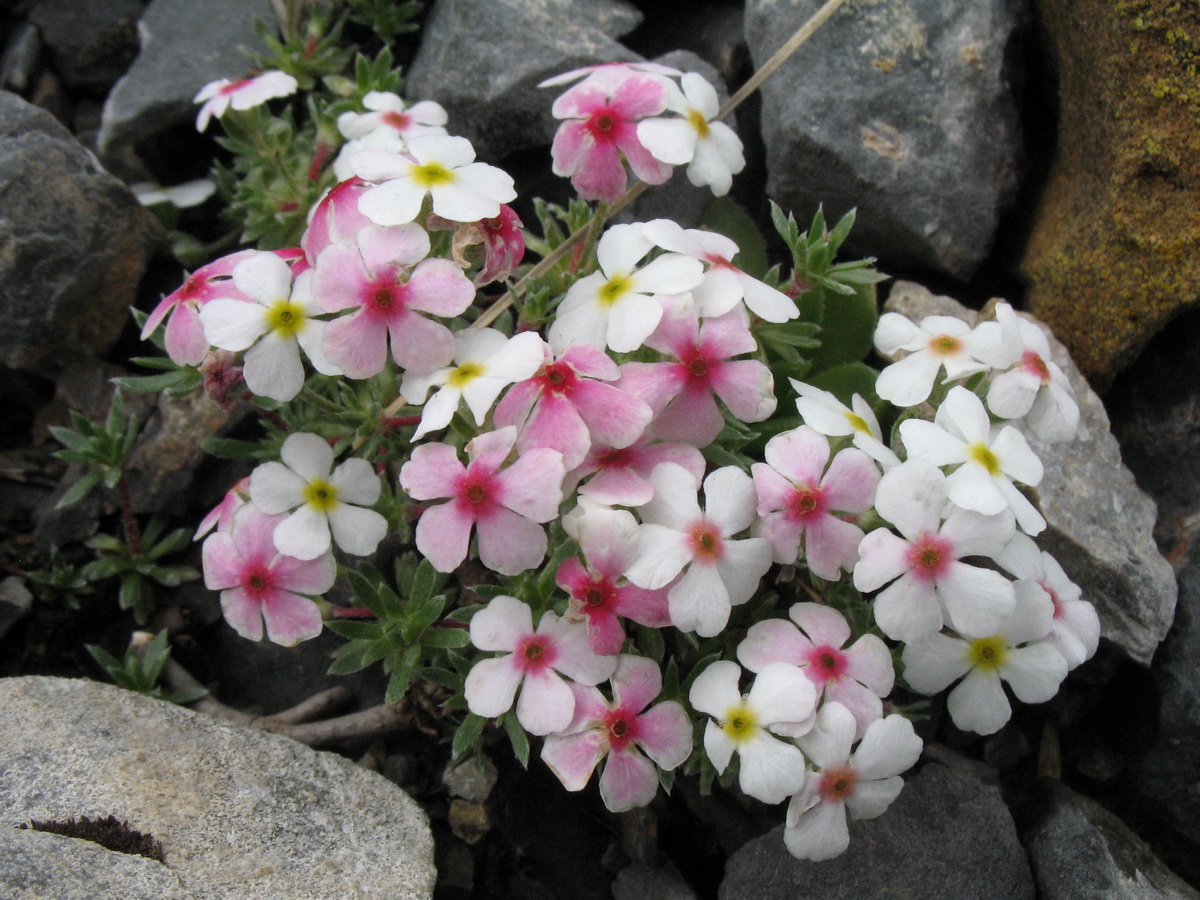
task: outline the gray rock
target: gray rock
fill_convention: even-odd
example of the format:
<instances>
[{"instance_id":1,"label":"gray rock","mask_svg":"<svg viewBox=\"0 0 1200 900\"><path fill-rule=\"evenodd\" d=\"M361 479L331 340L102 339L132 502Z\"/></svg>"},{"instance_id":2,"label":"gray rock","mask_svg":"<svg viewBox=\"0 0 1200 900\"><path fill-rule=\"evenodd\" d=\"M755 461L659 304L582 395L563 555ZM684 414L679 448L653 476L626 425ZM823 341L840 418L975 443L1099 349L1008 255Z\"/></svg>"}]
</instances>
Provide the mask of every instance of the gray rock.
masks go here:
<instances>
[{"instance_id":1,"label":"gray rock","mask_svg":"<svg viewBox=\"0 0 1200 900\"><path fill-rule=\"evenodd\" d=\"M128 308L135 298L138 282L161 231L157 220L143 209L125 185L105 172L96 161L51 115L14 95L0 91L0 194L4 199L0 214L0 364L15 368L26 368L50 374L80 355L101 354L109 348L128 321Z\"/></svg>"},{"instance_id":2,"label":"gray rock","mask_svg":"<svg viewBox=\"0 0 1200 900\"><path fill-rule=\"evenodd\" d=\"M408 795L379 775L341 757L316 751L281 736L219 723L185 709L110 686L82 680L26 677L0 680L0 830L33 819L114 816L161 842L167 866L193 900L295 900L301 898L414 900L430 896L435 879L432 840L425 815Z\"/></svg>"},{"instance_id":3,"label":"gray rock","mask_svg":"<svg viewBox=\"0 0 1200 900\"><path fill-rule=\"evenodd\" d=\"M785 848L782 825L746 845L730 858L718 896L722 900L792 900L803 897L824 900L859 900L884 897L895 900L937 897L967 900L1034 900L1034 884L1010 814L997 787L983 782L969 769L929 764L907 781L897 800L880 818L850 822L850 846L840 857L817 863L795 859Z\"/></svg>"},{"instance_id":4,"label":"gray rock","mask_svg":"<svg viewBox=\"0 0 1200 900\"><path fill-rule=\"evenodd\" d=\"M618 873L613 885L613 900L696 900L697 896L695 892L675 867L669 864L658 867L652 867L641 864L630 865Z\"/></svg>"},{"instance_id":5,"label":"gray rock","mask_svg":"<svg viewBox=\"0 0 1200 900\"><path fill-rule=\"evenodd\" d=\"M12 575L0 580L0 640L4 637L16 623L20 621L30 610L33 600L33 595L20 577Z\"/></svg>"},{"instance_id":6,"label":"gray rock","mask_svg":"<svg viewBox=\"0 0 1200 900\"><path fill-rule=\"evenodd\" d=\"M193 895L183 890L179 878L161 863L141 856L111 851L90 841L31 830L3 826L0 830L0 895L7 900L165 900L190 900Z\"/></svg>"},{"instance_id":7,"label":"gray rock","mask_svg":"<svg viewBox=\"0 0 1200 900\"><path fill-rule=\"evenodd\" d=\"M1093 801L1075 794L1060 783L1046 780L1041 783L1042 805L1035 822L1023 835L1041 900L1072 900L1083 897L1093 900L1200 900L1200 894L1167 868L1153 853L1147 845L1115 816Z\"/></svg>"},{"instance_id":8,"label":"gray rock","mask_svg":"<svg viewBox=\"0 0 1200 900\"><path fill-rule=\"evenodd\" d=\"M1136 766L1135 790L1156 812L1157 823L1191 845L1181 853L1192 861L1185 873L1193 878L1200 877L1200 689L1200 547L1193 543L1179 573L1179 599L1173 628L1154 659L1152 673L1160 696L1158 729L1149 750Z\"/></svg>"},{"instance_id":9,"label":"gray rock","mask_svg":"<svg viewBox=\"0 0 1200 900\"><path fill-rule=\"evenodd\" d=\"M194 96L203 85L220 78L236 79L246 76L252 64L248 54L263 49L252 23L256 18L268 23L275 22L270 0L152 0L138 24L141 51L131 67L113 88L105 104L97 146L105 155L121 144L131 144L195 116Z\"/></svg>"},{"instance_id":10,"label":"gray rock","mask_svg":"<svg viewBox=\"0 0 1200 900\"><path fill-rule=\"evenodd\" d=\"M30 13L29 20L37 26L46 45L51 52L55 70L66 86L75 89L96 92L101 96L121 77L137 55L137 22L143 11L144 3L140 0L106 0L102 3L84 2L77 0L40 0Z\"/></svg>"},{"instance_id":11,"label":"gray rock","mask_svg":"<svg viewBox=\"0 0 1200 900\"><path fill-rule=\"evenodd\" d=\"M36 81L42 52L42 41L37 28L28 22L24 22L17 25L10 34L2 56L0 56L0 89L9 90L15 93L23 94L32 89Z\"/></svg>"},{"instance_id":12,"label":"gray rock","mask_svg":"<svg viewBox=\"0 0 1200 900\"><path fill-rule=\"evenodd\" d=\"M537 89L539 81L575 68L607 61L631 61L641 59L615 40L637 26L642 15L625 0L437 0L424 27L421 48L407 73L406 93L411 100L432 99L445 106L450 116L449 131L470 139L480 159L495 163L514 150L549 144L558 125L549 112L554 98L563 88Z\"/></svg>"},{"instance_id":13,"label":"gray rock","mask_svg":"<svg viewBox=\"0 0 1200 900\"><path fill-rule=\"evenodd\" d=\"M1009 0L855 0L841 8L762 88L762 129L767 151L768 195L806 222L821 202L831 222L857 206L853 246L898 266L933 269L966 280L987 255L1000 213L1014 196L1021 153L1017 107L1005 71L1005 62L1023 4ZM821 4L815 0L747 0L746 35L755 66L761 66Z\"/></svg>"},{"instance_id":14,"label":"gray rock","mask_svg":"<svg viewBox=\"0 0 1200 900\"><path fill-rule=\"evenodd\" d=\"M1172 624L1178 591L1173 571L1154 543L1153 530L1157 512L1155 503L1139 488L1123 461L1102 402L1073 364L1065 348L1042 323L1029 316L1049 337L1053 361L1065 371L1082 412L1076 441L1047 445L1022 427L1032 449L1042 459L1046 473L1033 494L1049 526L1037 542L1057 559L1069 576L1083 589L1083 597L1096 605L1104 636L1136 662L1147 666ZM973 326L981 317L949 297L937 297L919 285L898 281L885 304L886 310L904 313L917 322L933 314L957 316Z\"/></svg>"}]
</instances>

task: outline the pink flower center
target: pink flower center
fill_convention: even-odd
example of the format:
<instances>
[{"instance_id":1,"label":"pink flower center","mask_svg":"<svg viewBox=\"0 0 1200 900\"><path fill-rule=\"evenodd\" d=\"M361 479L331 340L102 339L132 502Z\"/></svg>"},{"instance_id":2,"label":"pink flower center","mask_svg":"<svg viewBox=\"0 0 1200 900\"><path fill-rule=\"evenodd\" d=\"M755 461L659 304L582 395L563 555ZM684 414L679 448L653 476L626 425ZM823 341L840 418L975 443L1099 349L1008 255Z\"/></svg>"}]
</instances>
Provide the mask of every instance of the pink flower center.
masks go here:
<instances>
[{"instance_id":1,"label":"pink flower center","mask_svg":"<svg viewBox=\"0 0 1200 900\"><path fill-rule=\"evenodd\" d=\"M819 789L822 799L826 801L841 802L852 796L855 792L857 781L857 772L851 768L845 767L828 769L822 774Z\"/></svg>"},{"instance_id":2,"label":"pink flower center","mask_svg":"<svg viewBox=\"0 0 1200 900\"><path fill-rule=\"evenodd\" d=\"M842 650L826 644L814 647L808 654L806 659L807 667L807 674L811 680L820 683L825 683L838 680L845 672L847 668L846 654Z\"/></svg>"},{"instance_id":3,"label":"pink flower center","mask_svg":"<svg viewBox=\"0 0 1200 900\"><path fill-rule=\"evenodd\" d=\"M608 448L597 455L596 462L599 469L624 468L630 467L633 462L633 455L629 448Z\"/></svg>"},{"instance_id":4,"label":"pink flower center","mask_svg":"<svg viewBox=\"0 0 1200 900\"><path fill-rule=\"evenodd\" d=\"M586 125L593 139L599 143L612 143L616 138L615 132L621 119L611 106L605 106L593 112L587 121Z\"/></svg>"},{"instance_id":5,"label":"pink flower center","mask_svg":"<svg viewBox=\"0 0 1200 900\"><path fill-rule=\"evenodd\" d=\"M907 565L910 572L916 579L925 582L932 582L945 574L954 558L952 546L949 541L935 534L924 534L912 543L907 553Z\"/></svg>"},{"instance_id":6,"label":"pink flower center","mask_svg":"<svg viewBox=\"0 0 1200 900\"><path fill-rule=\"evenodd\" d=\"M243 578L243 588L257 598L274 588L274 579L273 574L267 567L255 567L247 572Z\"/></svg>"},{"instance_id":7,"label":"pink flower center","mask_svg":"<svg viewBox=\"0 0 1200 900\"><path fill-rule=\"evenodd\" d=\"M715 562L723 557L724 553L723 538L718 530L705 520L693 525L690 531L690 540L694 557L698 561Z\"/></svg>"},{"instance_id":8,"label":"pink flower center","mask_svg":"<svg viewBox=\"0 0 1200 900\"><path fill-rule=\"evenodd\" d=\"M1059 619L1065 612L1065 605L1059 599L1056 592L1050 586L1043 582L1038 582L1041 587L1048 593L1053 605L1053 619Z\"/></svg>"},{"instance_id":9,"label":"pink flower center","mask_svg":"<svg viewBox=\"0 0 1200 900\"><path fill-rule=\"evenodd\" d=\"M408 129L411 123L411 117L405 113L399 113L395 111L386 111L381 118L382 123L387 125L398 131L402 132Z\"/></svg>"},{"instance_id":10,"label":"pink flower center","mask_svg":"<svg viewBox=\"0 0 1200 900\"><path fill-rule=\"evenodd\" d=\"M730 261L725 258L714 253L705 253L705 260L711 265L713 269L726 269L737 272L742 271L733 266Z\"/></svg>"},{"instance_id":11,"label":"pink flower center","mask_svg":"<svg viewBox=\"0 0 1200 900\"><path fill-rule=\"evenodd\" d=\"M558 650L546 635L531 634L525 637L519 642L514 656L516 664L523 672L540 672L552 667L558 656Z\"/></svg>"},{"instance_id":12,"label":"pink flower center","mask_svg":"<svg viewBox=\"0 0 1200 900\"><path fill-rule=\"evenodd\" d=\"M816 518L824 514L826 510L825 492L821 488L812 486L808 484L797 484L787 501L787 517L793 520L803 522Z\"/></svg>"},{"instance_id":13,"label":"pink flower center","mask_svg":"<svg viewBox=\"0 0 1200 900\"><path fill-rule=\"evenodd\" d=\"M391 291L384 289L379 289L374 293L373 298L374 305L379 309L386 310L392 305L393 299Z\"/></svg>"},{"instance_id":14,"label":"pink flower center","mask_svg":"<svg viewBox=\"0 0 1200 900\"><path fill-rule=\"evenodd\" d=\"M637 723L636 718L630 716L625 709L619 708L609 712L605 718L605 726L610 747L615 751L620 752L634 739L637 733Z\"/></svg>"},{"instance_id":15,"label":"pink flower center","mask_svg":"<svg viewBox=\"0 0 1200 900\"><path fill-rule=\"evenodd\" d=\"M464 506L466 514L477 518L487 515L497 504L500 500L498 485L489 472L471 471L469 468L459 481L457 493L457 502Z\"/></svg>"},{"instance_id":16,"label":"pink flower center","mask_svg":"<svg viewBox=\"0 0 1200 900\"><path fill-rule=\"evenodd\" d=\"M555 362L545 366L541 379L543 391L560 397L570 394L576 386L578 381L575 371L568 364L561 362Z\"/></svg>"},{"instance_id":17,"label":"pink flower center","mask_svg":"<svg viewBox=\"0 0 1200 900\"><path fill-rule=\"evenodd\" d=\"M1050 372L1047 364L1043 358L1033 350L1027 350L1022 354L1021 365L1022 369L1040 379L1043 384L1049 383L1051 379Z\"/></svg>"}]
</instances>

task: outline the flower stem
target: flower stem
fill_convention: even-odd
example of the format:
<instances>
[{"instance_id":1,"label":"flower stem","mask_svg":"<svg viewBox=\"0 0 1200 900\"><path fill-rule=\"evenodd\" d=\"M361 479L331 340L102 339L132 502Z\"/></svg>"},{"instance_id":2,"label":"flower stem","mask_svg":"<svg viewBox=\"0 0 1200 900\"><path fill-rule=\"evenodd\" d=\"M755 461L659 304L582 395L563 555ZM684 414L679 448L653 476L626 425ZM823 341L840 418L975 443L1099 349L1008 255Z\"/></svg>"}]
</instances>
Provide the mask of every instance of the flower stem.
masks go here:
<instances>
[{"instance_id":1,"label":"flower stem","mask_svg":"<svg viewBox=\"0 0 1200 900\"><path fill-rule=\"evenodd\" d=\"M117 489L127 547L131 555L138 557L141 553L141 533L134 515L133 502L126 475L123 469L117 483Z\"/></svg>"}]
</instances>

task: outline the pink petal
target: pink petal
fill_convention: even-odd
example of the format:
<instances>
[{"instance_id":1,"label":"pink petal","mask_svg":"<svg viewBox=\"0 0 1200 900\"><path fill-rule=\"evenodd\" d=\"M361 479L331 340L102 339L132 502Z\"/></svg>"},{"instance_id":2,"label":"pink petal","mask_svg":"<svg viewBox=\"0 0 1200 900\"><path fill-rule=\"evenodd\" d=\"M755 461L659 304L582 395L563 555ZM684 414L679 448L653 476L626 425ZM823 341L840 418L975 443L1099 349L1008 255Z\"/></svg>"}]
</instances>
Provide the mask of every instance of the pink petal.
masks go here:
<instances>
[{"instance_id":1,"label":"pink petal","mask_svg":"<svg viewBox=\"0 0 1200 900\"><path fill-rule=\"evenodd\" d=\"M657 664L652 660L643 657L631 656L621 656L612 678L614 703L630 715L639 715L658 696L662 689L662 677Z\"/></svg>"},{"instance_id":2,"label":"pink petal","mask_svg":"<svg viewBox=\"0 0 1200 900\"><path fill-rule=\"evenodd\" d=\"M221 592L220 599L223 616L239 635L247 639L257 641L261 640L263 635L262 609L260 603L248 592L239 586Z\"/></svg>"},{"instance_id":3,"label":"pink petal","mask_svg":"<svg viewBox=\"0 0 1200 900\"><path fill-rule=\"evenodd\" d=\"M637 743L663 770L670 770L683 763L692 751L692 723L682 705L674 701L665 701L649 709L637 719Z\"/></svg>"},{"instance_id":4,"label":"pink petal","mask_svg":"<svg viewBox=\"0 0 1200 900\"><path fill-rule=\"evenodd\" d=\"M442 443L421 444L412 451L410 460L401 468L399 481L402 487L413 499L421 501L444 498L454 496L457 482L466 471L454 447Z\"/></svg>"},{"instance_id":5,"label":"pink petal","mask_svg":"<svg viewBox=\"0 0 1200 900\"><path fill-rule=\"evenodd\" d=\"M329 361L343 370L346 376L353 379L364 379L377 374L383 370L387 360L387 325L378 318L361 312L339 318L329 322L324 331L322 348Z\"/></svg>"},{"instance_id":6,"label":"pink petal","mask_svg":"<svg viewBox=\"0 0 1200 900\"><path fill-rule=\"evenodd\" d=\"M768 665L775 663L786 663L796 666L804 664L813 645L792 623L782 619L766 619L751 626L737 649L737 657L743 666L753 672L759 672Z\"/></svg>"},{"instance_id":7,"label":"pink petal","mask_svg":"<svg viewBox=\"0 0 1200 900\"><path fill-rule=\"evenodd\" d=\"M439 572L451 572L461 564L467 555L471 530L475 520L459 511L457 503L446 503L426 509L417 523L416 534L416 547Z\"/></svg>"},{"instance_id":8,"label":"pink petal","mask_svg":"<svg viewBox=\"0 0 1200 900\"><path fill-rule=\"evenodd\" d=\"M568 791L582 790L590 779L596 766L609 751L601 730L595 728L568 735L549 735L545 740L541 754L543 760Z\"/></svg>"},{"instance_id":9,"label":"pink petal","mask_svg":"<svg viewBox=\"0 0 1200 900\"><path fill-rule=\"evenodd\" d=\"M477 661L468 674L465 683L464 692L470 712L488 718L494 718L508 711L512 706L517 689L524 677L524 672L515 665L511 655Z\"/></svg>"},{"instance_id":10,"label":"pink petal","mask_svg":"<svg viewBox=\"0 0 1200 900\"><path fill-rule=\"evenodd\" d=\"M527 672L520 696L517 701L517 718L523 728L532 734L542 736L565 730L569 726L574 714L574 695L566 682L551 670L545 670L538 672Z\"/></svg>"},{"instance_id":11,"label":"pink petal","mask_svg":"<svg viewBox=\"0 0 1200 900\"><path fill-rule=\"evenodd\" d=\"M515 575L539 565L545 557L547 540L543 527L507 509L498 508L477 523L480 562L489 568L504 575ZM429 557L429 552L422 548L420 526L433 510L429 510L423 515L418 527L418 548ZM468 530L463 530L462 555L451 568L455 568L465 558ZM438 569L445 572L451 569Z\"/></svg>"},{"instance_id":12,"label":"pink petal","mask_svg":"<svg viewBox=\"0 0 1200 900\"><path fill-rule=\"evenodd\" d=\"M283 646L292 646L302 641L317 637L322 632L323 624L320 609L309 599L287 591L272 591L263 596L262 615L266 624L267 633L270 640Z\"/></svg>"},{"instance_id":13,"label":"pink petal","mask_svg":"<svg viewBox=\"0 0 1200 900\"><path fill-rule=\"evenodd\" d=\"M610 753L600 780L600 794L607 808L613 812L622 812L649 804L657 792L659 784L655 768L645 757L633 750Z\"/></svg>"}]
</instances>

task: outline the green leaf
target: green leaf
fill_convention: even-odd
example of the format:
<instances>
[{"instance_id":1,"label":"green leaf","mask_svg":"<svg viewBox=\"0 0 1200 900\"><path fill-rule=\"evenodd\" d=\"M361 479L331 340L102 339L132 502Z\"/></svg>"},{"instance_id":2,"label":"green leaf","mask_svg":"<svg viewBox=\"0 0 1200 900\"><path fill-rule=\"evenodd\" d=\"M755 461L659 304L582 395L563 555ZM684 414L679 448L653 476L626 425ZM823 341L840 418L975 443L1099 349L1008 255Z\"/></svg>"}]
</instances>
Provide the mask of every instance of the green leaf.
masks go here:
<instances>
[{"instance_id":1,"label":"green leaf","mask_svg":"<svg viewBox=\"0 0 1200 900\"><path fill-rule=\"evenodd\" d=\"M410 667L405 666L396 669L393 672L386 691L384 700L386 704L393 704L399 702L404 696L411 682L412 671Z\"/></svg>"},{"instance_id":2,"label":"green leaf","mask_svg":"<svg viewBox=\"0 0 1200 900\"><path fill-rule=\"evenodd\" d=\"M511 711L503 715L502 720L505 731L512 745L516 758L523 768L528 768L530 749L528 735L517 720L515 712Z\"/></svg>"},{"instance_id":3,"label":"green leaf","mask_svg":"<svg viewBox=\"0 0 1200 900\"><path fill-rule=\"evenodd\" d=\"M425 647L448 649L455 649L467 646L470 642L470 636L468 630L455 628L441 628L435 629L431 628L424 632L420 641Z\"/></svg>"},{"instance_id":4,"label":"green leaf","mask_svg":"<svg viewBox=\"0 0 1200 900\"><path fill-rule=\"evenodd\" d=\"M370 664L362 661L366 652L372 648L370 644L356 642L343 645L334 651L332 660L328 670L328 674L349 674L361 670Z\"/></svg>"},{"instance_id":5,"label":"green leaf","mask_svg":"<svg viewBox=\"0 0 1200 900\"><path fill-rule=\"evenodd\" d=\"M56 508L65 508L79 501L89 494L97 485L103 477L103 471L97 469L85 473L59 500L56 504Z\"/></svg>"},{"instance_id":6,"label":"green leaf","mask_svg":"<svg viewBox=\"0 0 1200 900\"><path fill-rule=\"evenodd\" d=\"M875 382L879 374L877 370L863 363L852 363L831 368L815 374L810 374L805 380L808 384L830 391L847 406L851 404L852 395L856 393L862 396L870 403L876 399L875 390Z\"/></svg>"},{"instance_id":7,"label":"green leaf","mask_svg":"<svg viewBox=\"0 0 1200 900\"><path fill-rule=\"evenodd\" d=\"M821 345L810 358L814 372L849 363L861 362L872 350L874 334L878 319L878 314L874 288L870 285L857 285L850 296L827 297L825 307L820 337Z\"/></svg>"},{"instance_id":8,"label":"green leaf","mask_svg":"<svg viewBox=\"0 0 1200 900\"><path fill-rule=\"evenodd\" d=\"M379 638L382 632L381 626L376 622L367 622L344 619L332 619L325 623L327 628L337 634L348 639L373 641Z\"/></svg>"},{"instance_id":9,"label":"green leaf","mask_svg":"<svg viewBox=\"0 0 1200 900\"><path fill-rule=\"evenodd\" d=\"M486 723L485 718L469 712L455 733L452 742L452 759L459 759L467 750L475 745Z\"/></svg>"}]
</instances>

